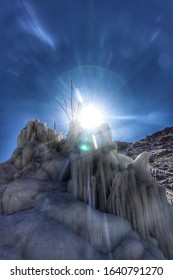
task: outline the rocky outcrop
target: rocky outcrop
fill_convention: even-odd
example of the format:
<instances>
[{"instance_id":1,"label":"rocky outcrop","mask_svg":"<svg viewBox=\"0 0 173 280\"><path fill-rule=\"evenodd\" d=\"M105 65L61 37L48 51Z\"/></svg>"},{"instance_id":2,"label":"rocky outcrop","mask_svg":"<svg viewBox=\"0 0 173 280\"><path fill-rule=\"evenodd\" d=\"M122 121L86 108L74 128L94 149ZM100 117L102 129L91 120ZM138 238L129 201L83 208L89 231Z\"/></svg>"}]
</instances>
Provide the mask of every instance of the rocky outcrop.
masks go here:
<instances>
[{"instance_id":1,"label":"rocky outcrop","mask_svg":"<svg viewBox=\"0 0 173 280\"><path fill-rule=\"evenodd\" d=\"M1 163L0 166L0 185L3 185L12 181L18 176L19 172L17 167L13 165L10 161L6 161L8 162Z\"/></svg>"},{"instance_id":2,"label":"rocky outcrop","mask_svg":"<svg viewBox=\"0 0 173 280\"><path fill-rule=\"evenodd\" d=\"M145 151L149 152L149 160L151 165L152 175L158 180L159 184L167 188L173 188L173 127L168 127L163 130L147 136L146 138L135 143L119 142L117 143L118 151L127 155L134 159L141 153Z\"/></svg>"}]
</instances>

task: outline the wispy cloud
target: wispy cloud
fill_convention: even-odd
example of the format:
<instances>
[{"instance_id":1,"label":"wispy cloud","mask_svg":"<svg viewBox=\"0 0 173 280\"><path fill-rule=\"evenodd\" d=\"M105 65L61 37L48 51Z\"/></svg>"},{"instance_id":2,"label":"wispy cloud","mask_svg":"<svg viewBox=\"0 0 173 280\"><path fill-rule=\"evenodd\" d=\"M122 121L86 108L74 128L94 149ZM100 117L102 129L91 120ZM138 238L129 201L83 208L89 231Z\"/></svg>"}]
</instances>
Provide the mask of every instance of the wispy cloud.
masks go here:
<instances>
[{"instance_id":1,"label":"wispy cloud","mask_svg":"<svg viewBox=\"0 0 173 280\"><path fill-rule=\"evenodd\" d=\"M24 13L25 17L20 17L19 21L22 28L27 32L31 34L36 37L44 43L45 43L54 49L55 48L55 44L53 39L45 30L34 9L28 1L23 1L23 3Z\"/></svg>"}]
</instances>

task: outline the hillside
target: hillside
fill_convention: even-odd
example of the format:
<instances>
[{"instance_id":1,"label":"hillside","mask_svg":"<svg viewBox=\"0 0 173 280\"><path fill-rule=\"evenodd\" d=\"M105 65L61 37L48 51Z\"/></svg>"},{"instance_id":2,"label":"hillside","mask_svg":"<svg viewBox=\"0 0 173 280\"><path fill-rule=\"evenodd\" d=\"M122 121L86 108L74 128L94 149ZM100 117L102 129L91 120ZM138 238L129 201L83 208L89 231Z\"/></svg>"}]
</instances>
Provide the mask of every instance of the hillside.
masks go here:
<instances>
[{"instance_id":1,"label":"hillside","mask_svg":"<svg viewBox=\"0 0 173 280\"><path fill-rule=\"evenodd\" d=\"M169 188L173 188L173 127L169 127L164 129L146 137L146 138L139 141L135 143L119 142L118 143L118 151L123 153L134 159L141 153L144 151L150 152L149 153L150 158L149 159L151 166L152 175L156 178L160 185Z\"/></svg>"}]
</instances>

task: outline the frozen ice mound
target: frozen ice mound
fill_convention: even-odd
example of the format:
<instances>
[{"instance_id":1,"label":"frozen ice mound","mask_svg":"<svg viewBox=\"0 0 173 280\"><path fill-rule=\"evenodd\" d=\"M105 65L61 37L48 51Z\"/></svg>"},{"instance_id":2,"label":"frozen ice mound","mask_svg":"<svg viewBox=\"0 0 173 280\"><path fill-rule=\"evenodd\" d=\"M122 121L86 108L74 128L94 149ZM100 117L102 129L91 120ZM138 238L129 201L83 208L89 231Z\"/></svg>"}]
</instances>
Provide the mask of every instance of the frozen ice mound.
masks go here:
<instances>
[{"instance_id":1,"label":"frozen ice mound","mask_svg":"<svg viewBox=\"0 0 173 280\"><path fill-rule=\"evenodd\" d=\"M19 260L23 259L21 252L18 248L7 246L1 246L0 249L0 260Z\"/></svg>"},{"instance_id":2,"label":"frozen ice mound","mask_svg":"<svg viewBox=\"0 0 173 280\"><path fill-rule=\"evenodd\" d=\"M2 201L2 206L4 213L10 213L23 209L30 207L33 203L34 201L37 197L40 192L47 192L52 190L55 189L55 185L50 182L49 182L38 180L31 178L24 177L24 178L17 179L8 184L3 194Z\"/></svg>"},{"instance_id":3,"label":"frozen ice mound","mask_svg":"<svg viewBox=\"0 0 173 280\"><path fill-rule=\"evenodd\" d=\"M94 247L100 252L104 254L112 251L127 234L131 230L131 226L127 221L120 217L110 214L103 213L97 210L93 209L89 206L81 202L74 198L71 194L67 193L58 193L56 198L55 194L50 194L47 198L37 202L36 207L45 215L65 225L81 236L89 242Z\"/></svg>"},{"instance_id":4,"label":"frozen ice mound","mask_svg":"<svg viewBox=\"0 0 173 280\"><path fill-rule=\"evenodd\" d=\"M0 259L165 259L165 256L173 259L173 253L169 245L173 242L170 216L172 212L168 213L168 207L165 194L159 187L157 183L151 176L148 155L145 151L135 160L118 153L114 145L101 149L81 158L81 154L74 149L73 133L67 137L67 141L63 142L61 133L57 134L38 121L30 121L20 134L18 138L18 147L14 152L9 162L11 175L4 180L5 184L0 192L0 212L4 215L0 215ZM68 181L68 190L72 193L61 191L61 181ZM72 176L71 181L67 180Z\"/></svg>"},{"instance_id":5,"label":"frozen ice mound","mask_svg":"<svg viewBox=\"0 0 173 280\"><path fill-rule=\"evenodd\" d=\"M169 245L172 242L173 238L170 225L170 217L166 197L161 194L157 181L151 176L148 153L144 152L134 160L124 155L119 154L116 150L108 148L82 157L80 154L73 154L71 160L71 167L72 179L69 183L68 191L84 202L101 211L117 215L127 219L135 230L139 233L141 237L145 239L151 236L157 239L159 246L166 255L173 259L173 252Z\"/></svg>"},{"instance_id":6,"label":"frozen ice mound","mask_svg":"<svg viewBox=\"0 0 173 280\"><path fill-rule=\"evenodd\" d=\"M152 259L165 259L164 255L160 251L157 246L157 242L148 241L147 246L136 232L132 231L131 226L128 222L122 218L110 214L102 213L79 201L67 192L60 192L56 191L48 194L42 194L40 199L36 200L33 209L17 212L13 214L5 215L0 215L0 258L3 259L90 259L145 259L145 257Z\"/></svg>"},{"instance_id":7,"label":"frozen ice mound","mask_svg":"<svg viewBox=\"0 0 173 280\"><path fill-rule=\"evenodd\" d=\"M0 230L3 252L0 249L0 258L4 258L10 259L13 255L16 250L20 253L21 258L26 259L99 259L100 255L89 243L64 226L54 221L50 220L35 212L31 210L19 213L5 217L1 217L0 221L1 223ZM11 248L11 252L7 248Z\"/></svg>"}]
</instances>

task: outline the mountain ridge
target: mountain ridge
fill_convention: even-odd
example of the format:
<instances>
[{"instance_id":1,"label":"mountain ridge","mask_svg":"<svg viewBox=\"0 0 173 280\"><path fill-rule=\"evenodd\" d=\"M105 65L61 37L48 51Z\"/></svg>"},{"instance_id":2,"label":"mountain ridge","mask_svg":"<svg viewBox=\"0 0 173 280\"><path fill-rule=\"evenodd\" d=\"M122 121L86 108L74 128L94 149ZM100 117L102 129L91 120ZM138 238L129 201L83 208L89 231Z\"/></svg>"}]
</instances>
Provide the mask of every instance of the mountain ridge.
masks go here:
<instances>
[{"instance_id":1,"label":"mountain ridge","mask_svg":"<svg viewBox=\"0 0 173 280\"><path fill-rule=\"evenodd\" d=\"M146 136L146 138L140 140L134 143L122 142L118 142L117 145L118 151L123 153L135 159L141 152L146 151L149 153L149 159L153 176L155 177L162 186L169 188L173 188L173 127L166 127L166 128L155 133L150 135Z\"/></svg>"}]
</instances>

